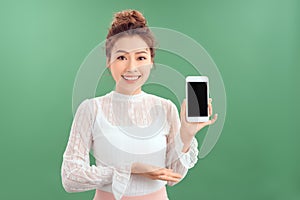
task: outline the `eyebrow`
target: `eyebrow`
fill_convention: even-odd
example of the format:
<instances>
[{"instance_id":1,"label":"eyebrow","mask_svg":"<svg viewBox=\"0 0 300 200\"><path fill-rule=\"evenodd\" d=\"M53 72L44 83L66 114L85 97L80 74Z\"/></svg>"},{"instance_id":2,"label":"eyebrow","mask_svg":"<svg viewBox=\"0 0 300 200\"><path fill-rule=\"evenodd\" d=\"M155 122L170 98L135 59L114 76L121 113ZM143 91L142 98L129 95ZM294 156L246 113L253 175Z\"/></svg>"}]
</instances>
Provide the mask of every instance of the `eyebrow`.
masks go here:
<instances>
[{"instance_id":1,"label":"eyebrow","mask_svg":"<svg viewBox=\"0 0 300 200\"><path fill-rule=\"evenodd\" d=\"M116 54L117 53L130 53L128 51L122 50L118 50L114 53ZM140 51L134 53L136 54L147 53L147 49L146 50L142 50Z\"/></svg>"}]
</instances>

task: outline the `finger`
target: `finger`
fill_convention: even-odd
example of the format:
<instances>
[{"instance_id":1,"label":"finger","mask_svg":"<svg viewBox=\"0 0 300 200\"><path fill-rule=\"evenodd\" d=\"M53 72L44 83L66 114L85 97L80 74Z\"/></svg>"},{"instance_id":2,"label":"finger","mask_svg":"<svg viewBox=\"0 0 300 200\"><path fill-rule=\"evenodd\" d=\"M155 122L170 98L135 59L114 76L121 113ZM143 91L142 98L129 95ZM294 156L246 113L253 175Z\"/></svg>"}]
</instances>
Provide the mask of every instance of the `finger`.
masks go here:
<instances>
[{"instance_id":1,"label":"finger","mask_svg":"<svg viewBox=\"0 0 300 200\"><path fill-rule=\"evenodd\" d=\"M218 118L218 114L215 114L213 119L211 120L211 124L215 123L215 122L217 119Z\"/></svg>"},{"instance_id":2,"label":"finger","mask_svg":"<svg viewBox=\"0 0 300 200\"><path fill-rule=\"evenodd\" d=\"M173 172L173 170L171 169L166 168L162 168L158 170L157 170L154 172L149 173L145 176L147 176L152 179L155 180L171 181L175 182L179 182L181 180L182 176L183 175Z\"/></svg>"},{"instance_id":3,"label":"finger","mask_svg":"<svg viewBox=\"0 0 300 200\"><path fill-rule=\"evenodd\" d=\"M175 178L163 175L162 174L160 180L167 181L178 182L181 180L179 178Z\"/></svg>"},{"instance_id":4,"label":"finger","mask_svg":"<svg viewBox=\"0 0 300 200\"><path fill-rule=\"evenodd\" d=\"M181 174L172 172L172 173L166 175L173 178L176 178L181 179L182 177L182 175Z\"/></svg>"},{"instance_id":5,"label":"finger","mask_svg":"<svg viewBox=\"0 0 300 200\"><path fill-rule=\"evenodd\" d=\"M211 116L213 112L212 108L212 104L208 104L209 112L209 116Z\"/></svg>"},{"instance_id":6,"label":"finger","mask_svg":"<svg viewBox=\"0 0 300 200\"><path fill-rule=\"evenodd\" d=\"M208 109L209 107L209 118L211 116L213 112L212 107L212 98L209 98Z\"/></svg>"},{"instance_id":7,"label":"finger","mask_svg":"<svg viewBox=\"0 0 300 200\"><path fill-rule=\"evenodd\" d=\"M160 180L167 181L178 182L182 179L181 178L177 178L165 175L162 175L158 176L158 179Z\"/></svg>"},{"instance_id":8,"label":"finger","mask_svg":"<svg viewBox=\"0 0 300 200\"><path fill-rule=\"evenodd\" d=\"M151 171L152 175L156 176L163 175L167 175L167 174L172 172L172 169L165 168L161 168L157 170L156 170L152 172Z\"/></svg>"},{"instance_id":9,"label":"finger","mask_svg":"<svg viewBox=\"0 0 300 200\"><path fill-rule=\"evenodd\" d=\"M213 125L211 124L215 123L216 119L217 121L218 114L215 114L213 118L213 119L210 120L206 122L201 123L202 128L208 125Z\"/></svg>"},{"instance_id":10,"label":"finger","mask_svg":"<svg viewBox=\"0 0 300 200\"><path fill-rule=\"evenodd\" d=\"M218 114L215 114L213 118L214 119L212 119L208 121L208 125L210 125L214 124L218 117Z\"/></svg>"},{"instance_id":11,"label":"finger","mask_svg":"<svg viewBox=\"0 0 300 200\"><path fill-rule=\"evenodd\" d=\"M165 168L163 169L162 169L158 172L161 172L157 175L161 175L175 178L182 178L182 175L178 173L172 171L174 170L166 168Z\"/></svg>"}]
</instances>

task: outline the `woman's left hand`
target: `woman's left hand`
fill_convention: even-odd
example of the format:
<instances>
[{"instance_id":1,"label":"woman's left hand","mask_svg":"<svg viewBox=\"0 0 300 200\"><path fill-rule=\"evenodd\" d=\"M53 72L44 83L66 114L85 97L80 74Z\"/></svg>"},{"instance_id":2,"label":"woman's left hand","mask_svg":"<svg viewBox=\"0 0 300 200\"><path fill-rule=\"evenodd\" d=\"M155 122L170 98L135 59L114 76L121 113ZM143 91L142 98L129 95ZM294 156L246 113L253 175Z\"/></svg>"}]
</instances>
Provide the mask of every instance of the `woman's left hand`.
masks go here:
<instances>
[{"instance_id":1,"label":"woman's left hand","mask_svg":"<svg viewBox=\"0 0 300 200\"><path fill-rule=\"evenodd\" d=\"M186 118L186 100L185 98L181 106L180 119L181 117L181 134L183 134L182 137L187 138L191 138L196 135L196 133L206 126L208 125L212 125L217 119L218 115L216 113L213 118L206 122L188 122ZM211 117L213 109L212 106L212 100L210 97L209 100L208 106L209 112L209 117Z\"/></svg>"},{"instance_id":2,"label":"woman's left hand","mask_svg":"<svg viewBox=\"0 0 300 200\"><path fill-rule=\"evenodd\" d=\"M148 164L138 163L132 163L131 169L131 173L143 176L153 180L160 180L167 181L178 182L181 180L182 176L181 174L175 172L174 173L172 169L165 168L154 166Z\"/></svg>"}]
</instances>

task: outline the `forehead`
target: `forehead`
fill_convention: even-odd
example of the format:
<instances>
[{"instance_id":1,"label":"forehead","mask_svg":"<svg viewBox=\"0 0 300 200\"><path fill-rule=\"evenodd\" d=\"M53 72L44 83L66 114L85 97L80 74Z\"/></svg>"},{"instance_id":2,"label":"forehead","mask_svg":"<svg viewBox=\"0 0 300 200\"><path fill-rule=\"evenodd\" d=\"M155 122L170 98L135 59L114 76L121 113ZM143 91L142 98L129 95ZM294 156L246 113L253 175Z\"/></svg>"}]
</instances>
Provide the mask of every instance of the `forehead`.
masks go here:
<instances>
[{"instance_id":1,"label":"forehead","mask_svg":"<svg viewBox=\"0 0 300 200\"><path fill-rule=\"evenodd\" d=\"M145 41L141 38L138 36L126 36L118 39L115 43L113 48L112 49L112 53L114 53L119 50L123 50L127 52L130 52L139 50L149 48L149 47Z\"/></svg>"}]
</instances>

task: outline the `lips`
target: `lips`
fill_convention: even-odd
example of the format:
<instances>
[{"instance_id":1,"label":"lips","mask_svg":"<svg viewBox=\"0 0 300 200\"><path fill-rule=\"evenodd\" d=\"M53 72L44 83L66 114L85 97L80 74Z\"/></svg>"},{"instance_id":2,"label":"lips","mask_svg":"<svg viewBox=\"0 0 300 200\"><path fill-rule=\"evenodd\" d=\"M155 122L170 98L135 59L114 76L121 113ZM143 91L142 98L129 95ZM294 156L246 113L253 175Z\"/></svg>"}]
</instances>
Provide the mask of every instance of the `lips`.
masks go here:
<instances>
[{"instance_id":1,"label":"lips","mask_svg":"<svg viewBox=\"0 0 300 200\"><path fill-rule=\"evenodd\" d=\"M122 77L123 78L128 81L133 81L137 80L142 76L140 75L121 75Z\"/></svg>"}]
</instances>

